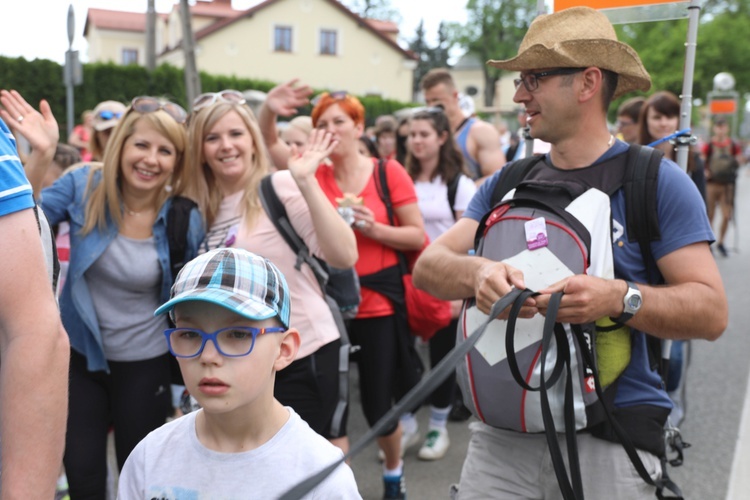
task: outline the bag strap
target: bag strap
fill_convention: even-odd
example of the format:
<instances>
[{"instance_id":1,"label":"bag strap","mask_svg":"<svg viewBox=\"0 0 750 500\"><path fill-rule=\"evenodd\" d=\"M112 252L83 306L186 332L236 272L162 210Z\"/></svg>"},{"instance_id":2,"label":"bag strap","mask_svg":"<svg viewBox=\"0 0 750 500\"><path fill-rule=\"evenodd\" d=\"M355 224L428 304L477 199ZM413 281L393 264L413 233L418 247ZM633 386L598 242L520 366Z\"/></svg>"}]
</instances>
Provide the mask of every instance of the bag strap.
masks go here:
<instances>
[{"instance_id":1,"label":"bag strap","mask_svg":"<svg viewBox=\"0 0 750 500\"><path fill-rule=\"evenodd\" d=\"M166 227L167 229L167 237L170 254L170 266L172 274L172 279L175 280L179 272L186 263L187 245L187 236L189 228L190 218L191 211L198 206L193 200L182 196L176 196L172 198L170 207L167 213Z\"/></svg>"},{"instance_id":2,"label":"bag strap","mask_svg":"<svg viewBox=\"0 0 750 500\"><path fill-rule=\"evenodd\" d=\"M326 288L329 278L329 274L323 263L311 255L308 247L292 226L285 207L279 198L272 184L272 173L262 179L259 187L259 191L261 204L279 233L298 257L294 268L300 271L303 261L310 267L322 291L325 300L331 312L340 335L341 346L339 352L339 400L333 414L330 431L332 435L339 435L342 426L349 398L349 358L350 354L359 350L359 346L355 347L351 345L346 326L338 304L328 293Z\"/></svg>"},{"instance_id":3,"label":"bag strap","mask_svg":"<svg viewBox=\"0 0 750 500\"><path fill-rule=\"evenodd\" d=\"M631 145L628 154L623 186L626 202L626 220L629 242L638 241L647 271L647 275L650 283L657 284L662 282L650 248L651 242L661 240L657 209L658 174L663 152L645 146Z\"/></svg>"},{"instance_id":4,"label":"bag strap","mask_svg":"<svg viewBox=\"0 0 750 500\"><path fill-rule=\"evenodd\" d=\"M452 350L415 386L356 442L350 448L349 452L336 462L300 482L288 490L281 496L279 500L299 500L324 480L340 465L359 453L372 441L380 435L399 419L402 414L408 411L427 397L450 375L455 372L455 367L461 362L480 339L491 322L518 299L522 291L514 288L507 294L499 299L494 303L486 320L467 337L465 341Z\"/></svg>"},{"instance_id":5,"label":"bag strap","mask_svg":"<svg viewBox=\"0 0 750 500\"><path fill-rule=\"evenodd\" d=\"M544 155L532 155L532 156L524 158L508 164L503 167L500 176L490 199L490 206L493 208L502 200L504 196L518 185L528 174L535 165L540 161L544 159Z\"/></svg>"},{"instance_id":6,"label":"bag strap","mask_svg":"<svg viewBox=\"0 0 750 500\"><path fill-rule=\"evenodd\" d=\"M457 219L456 212L454 208L459 184L461 177L465 175L459 172L454 178L447 186L447 197L449 204L449 206L455 220Z\"/></svg>"},{"instance_id":7,"label":"bag strap","mask_svg":"<svg viewBox=\"0 0 750 500\"><path fill-rule=\"evenodd\" d=\"M387 169L385 161L381 158L377 163L375 167L374 178L378 194L385 205L390 225L396 227L395 215L387 179ZM403 252L396 250L402 275L409 274L408 260Z\"/></svg>"},{"instance_id":8,"label":"bag strap","mask_svg":"<svg viewBox=\"0 0 750 500\"><path fill-rule=\"evenodd\" d=\"M328 281L329 275L321 262L311 255L308 247L292 226L285 207L279 198L272 184L272 173L262 179L259 187L260 201L269 218L279 233L297 256L297 260L295 264L295 269L300 270L303 262L308 264L312 270L318 282L325 293L325 287Z\"/></svg>"}]
</instances>

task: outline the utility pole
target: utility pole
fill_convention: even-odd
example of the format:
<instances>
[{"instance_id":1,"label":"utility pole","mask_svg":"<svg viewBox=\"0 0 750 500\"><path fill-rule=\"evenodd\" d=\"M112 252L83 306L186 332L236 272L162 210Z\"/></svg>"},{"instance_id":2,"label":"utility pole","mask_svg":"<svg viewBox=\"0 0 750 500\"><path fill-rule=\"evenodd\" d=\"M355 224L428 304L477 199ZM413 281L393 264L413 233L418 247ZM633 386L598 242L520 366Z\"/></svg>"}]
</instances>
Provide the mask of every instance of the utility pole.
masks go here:
<instances>
[{"instance_id":1,"label":"utility pole","mask_svg":"<svg viewBox=\"0 0 750 500\"><path fill-rule=\"evenodd\" d=\"M66 110L67 132L68 138L72 133L75 121L74 116L74 86L82 84L82 70L77 51L72 51L72 45L74 37L75 25L74 7L70 3L67 16L67 32L69 43L69 47L66 53L63 80L66 87Z\"/></svg>"},{"instance_id":2,"label":"utility pole","mask_svg":"<svg viewBox=\"0 0 750 500\"><path fill-rule=\"evenodd\" d=\"M148 4L146 16L146 67L149 72L153 72L156 66L156 23L155 0L148 0Z\"/></svg>"},{"instance_id":3,"label":"utility pole","mask_svg":"<svg viewBox=\"0 0 750 500\"><path fill-rule=\"evenodd\" d=\"M184 70L187 98L189 105L201 92L201 86L195 58L195 43L192 32L190 14L189 8L187 0L180 0L180 5L183 35L182 39L182 43L185 61Z\"/></svg>"}]
</instances>

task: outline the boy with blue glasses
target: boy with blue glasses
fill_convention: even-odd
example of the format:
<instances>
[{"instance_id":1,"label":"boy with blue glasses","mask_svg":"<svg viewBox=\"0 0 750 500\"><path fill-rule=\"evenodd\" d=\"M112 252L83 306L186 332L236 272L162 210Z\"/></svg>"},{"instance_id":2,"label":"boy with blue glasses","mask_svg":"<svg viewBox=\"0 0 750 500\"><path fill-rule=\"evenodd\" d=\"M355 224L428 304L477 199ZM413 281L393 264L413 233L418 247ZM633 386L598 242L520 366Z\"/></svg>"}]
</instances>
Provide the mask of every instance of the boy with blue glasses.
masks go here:
<instances>
[{"instance_id":1,"label":"boy with blue glasses","mask_svg":"<svg viewBox=\"0 0 750 500\"><path fill-rule=\"evenodd\" d=\"M119 483L119 498L277 498L289 487L340 458L342 452L313 431L291 408L282 406L273 396L275 373L293 362L300 343L299 332L289 327L290 299L285 279L276 267L266 259L241 249L222 248L205 253L187 264L179 273L171 292L171 299L157 310L155 314L170 313L177 327L165 332L170 352L177 357L188 390L198 401L202 409L188 414L150 433L133 451L124 466ZM310 498L360 499L351 469L344 464L309 494Z\"/></svg>"}]
</instances>

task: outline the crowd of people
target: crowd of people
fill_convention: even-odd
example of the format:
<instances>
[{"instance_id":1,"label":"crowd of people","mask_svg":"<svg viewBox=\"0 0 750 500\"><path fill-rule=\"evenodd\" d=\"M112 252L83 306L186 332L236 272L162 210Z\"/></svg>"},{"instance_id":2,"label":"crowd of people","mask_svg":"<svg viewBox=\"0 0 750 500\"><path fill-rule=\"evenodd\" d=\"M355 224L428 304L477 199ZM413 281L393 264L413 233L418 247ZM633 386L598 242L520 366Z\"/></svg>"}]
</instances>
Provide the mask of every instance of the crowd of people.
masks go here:
<instances>
[{"instance_id":1,"label":"crowd of people","mask_svg":"<svg viewBox=\"0 0 750 500\"><path fill-rule=\"evenodd\" d=\"M539 157L539 175L556 182L583 168L592 173L627 153L631 144L654 145L662 154L655 197L662 239L652 243L653 263L629 237L622 192L609 193L615 223L613 277L578 274L551 285L523 304L521 318L546 314L553 294L564 291L557 318L561 322L584 325L606 316L629 328L633 349L613 400L625 429L635 433L644 424L660 430L672 407L681 407L673 391L667 394L650 362L646 335L673 340L718 339L728 322L726 298L712 251L715 206L723 215L715 250L727 257L725 237L731 218L736 170L743 156L729 138L727 122L719 117L703 150L690 152L686 174L675 165L675 147L664 139L677 131L680 108L676 95L663 91L622 103L615 131L606 122L612 98L650 88L650 78L634 51L618 40L605 16L589 8L574 8L535 19L514 58L488 63L503 70L520 72L513 101L524 107L518 121L525 133L505 135L463 107L449 70L432 70L420 81L426 103L402 118L379 116L368 134L363 103L347 92L324 92L311 100L312 88L296 79L271 89L256 118L239 91L226 90L199 95L187 110L161 97L137 96L127 105L109 100L86 112L66 144L58 144L58 124L45 100L37 110L16 91L0 90L0 234L0 306L2 494L51 498L62 466L71 499L104 499L118 473L120 498L182 498L210 494L237 498L250 488L269 499L349 452L348 410L340 414L340 350L349 342L356 347L362 410L371 428L419 381L423 370L403 311L402 252L423 252L414 269L414 284L451 304L452 321L426 341L432 368L456 346L463 301L473 299L483 313L513 288L525 289L524 275L512 266L474 254L477 231L494 205L494 193L508 161L523 159L528 148ZM526 434L489 426L477 415L455 498L561 498L543 434ZM443 459L450 445L446 421L473 396L451 376L424 399L429 408L429 428L421 439L413 407L377 436L385 498L406 498L404 451L421 442L417 457L427 461ZM578 435L582 488L590 498L650 498L663 484L658 446L641 445L650 483L631 468L622 446L590 432ZM336 269L354 269L360 285L359 307L342 333L312 268L303 264L265 208L259 189L267 176L295 232L312 254ZM33 212L35 205L53 228L63 272L58 289L51 286ZM311 492L318 498L359 498L354 476L344 464ZM22 168L13 135L22 136L32 148ZM118 472L107 469L107 441L113 431ZM310 102L312 115L290 118ZM23 295L12 292L19 281L29 284ZM647 274L657 268L658 283Z\"/></svg>"}]
</instances>

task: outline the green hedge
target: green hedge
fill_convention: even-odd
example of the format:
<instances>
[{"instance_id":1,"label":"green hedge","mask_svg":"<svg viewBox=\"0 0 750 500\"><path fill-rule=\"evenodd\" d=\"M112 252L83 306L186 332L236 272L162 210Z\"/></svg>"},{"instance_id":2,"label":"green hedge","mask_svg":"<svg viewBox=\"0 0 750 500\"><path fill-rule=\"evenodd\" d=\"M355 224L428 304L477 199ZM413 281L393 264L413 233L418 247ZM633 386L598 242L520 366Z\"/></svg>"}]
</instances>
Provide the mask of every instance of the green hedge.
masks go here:
<instances>
[{"instance_id":1,"label":"green hedge","mask_svg":"<svg viewBox=\"0 0 750 500\"><path fill-rule=\"evenodd\" d=\"M83 84L75 88L75 119L77 123L83 111L94 108L98 102L111 99L128 103L134 96L143 95L166 96L187 108L183 70L167 64L160 65L151 75L144 67L135 65L123 66L110 63L83 64ZM63 140L66 132L66 91L63 80L63 66L52 61L40 59L29 61L23 58L9 58L0 56L0 89L17 89L34 106L43 98L48 100L59 123ZM252 89L266 92L275 86L275 82L229 76L218 76L200 73L202 92L218 91L229 88L244 90ZM367 113L366 124L371 125L377 116L391 113L414 104L368 96L361 99ZM300 112L309 113L309 108Z\"/></svg>"}]
</instances>

